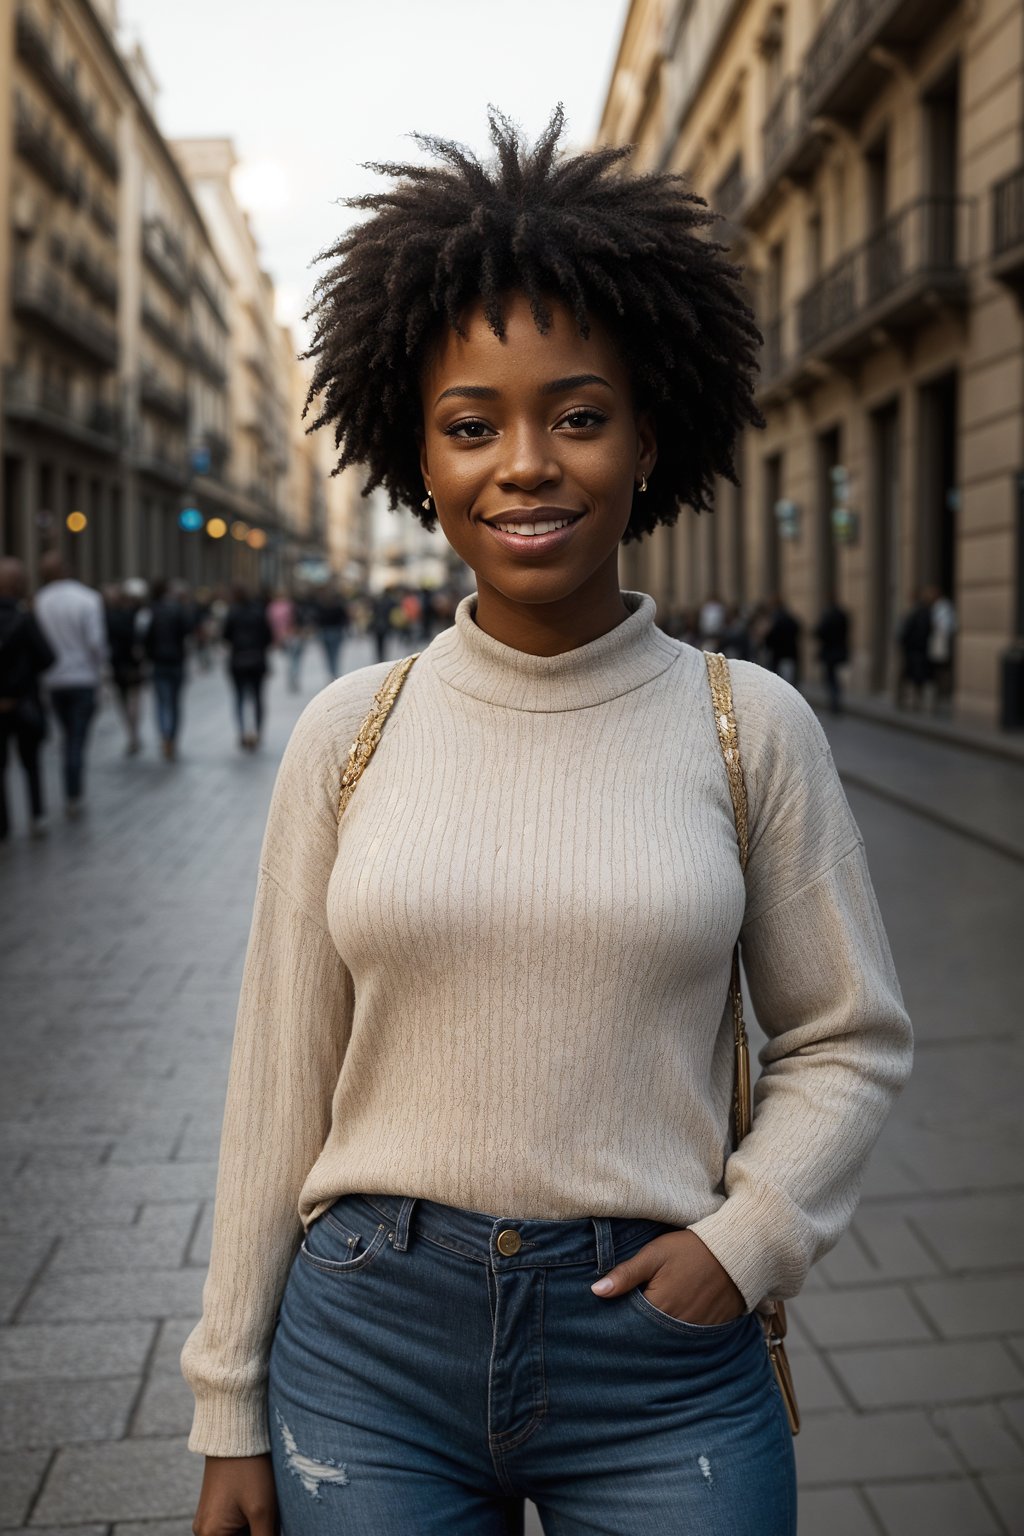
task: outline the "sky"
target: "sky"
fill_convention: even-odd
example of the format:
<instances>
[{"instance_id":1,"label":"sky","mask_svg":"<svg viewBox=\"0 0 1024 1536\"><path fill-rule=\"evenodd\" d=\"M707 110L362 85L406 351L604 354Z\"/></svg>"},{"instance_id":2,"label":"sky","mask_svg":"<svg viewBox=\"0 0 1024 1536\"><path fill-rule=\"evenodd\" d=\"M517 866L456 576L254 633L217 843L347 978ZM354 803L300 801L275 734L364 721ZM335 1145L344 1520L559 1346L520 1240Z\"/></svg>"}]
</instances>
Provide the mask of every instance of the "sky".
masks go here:
<instances>
[{"instance_id":1,"label":"sky","mask_svg":"<svg viewBox=\"0 0 1024 1536\"><path fill-rule=\"evenodd\" d=\"M543 128L556 102L564 103L568 120L565 144L583 148L595 135L629 0L505 0L237 0L120 0L121 39L141 42L158 85L157 117L165 136L230 136L241 162L235 177L235 194L250 213L263 261L278 288L278 317L302 334L301 317L317 274L309 263L357 216L337 202L381 183L360 161L422 158L408 134L415 130L457 139L482 154L488 150L486 108L490 101L520 124L531 138Z\"/></svg>"}]
</instances>

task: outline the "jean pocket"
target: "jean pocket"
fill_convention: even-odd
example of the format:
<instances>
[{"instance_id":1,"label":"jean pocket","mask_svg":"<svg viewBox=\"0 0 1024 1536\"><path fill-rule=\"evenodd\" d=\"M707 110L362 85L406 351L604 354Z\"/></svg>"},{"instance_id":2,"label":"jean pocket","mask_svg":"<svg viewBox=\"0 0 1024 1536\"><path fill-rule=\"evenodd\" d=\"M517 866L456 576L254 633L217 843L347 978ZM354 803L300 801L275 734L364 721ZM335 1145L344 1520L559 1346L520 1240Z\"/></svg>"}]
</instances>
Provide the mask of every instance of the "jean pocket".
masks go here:
<instances>
[{"instance_id":1,"label":"jean pocket","mask_svg":"<svg viewBox=\"0 0 1024 1536\"><path fill-rule=\"evenodd\" d=\"M668 1330L696 1340L705 1339L709 1341L721 1338L751 1321L752 1314L744 1312L734 1318L718 1324L698 1324L676 1318L658 1308L644 1296L639 1285L627 1293L629 1301L642 1316Z\"/></svg>"},{"instance_id":2,"label":"jean pocket","mask_svg":"<svg viewBox=\"0 0 1024 1536\"><path fill-rule=\"evenodd\" d=\"M299 1252L310 1265L326 1273L345 1274L366 1268L380 1254L388 1240L389 1231L387 1222L375 1220L378 1214L365 1206L365 1202L357 1203L345 1198L319 1216L306 1231Z\"/></svg>"}]
</instances>

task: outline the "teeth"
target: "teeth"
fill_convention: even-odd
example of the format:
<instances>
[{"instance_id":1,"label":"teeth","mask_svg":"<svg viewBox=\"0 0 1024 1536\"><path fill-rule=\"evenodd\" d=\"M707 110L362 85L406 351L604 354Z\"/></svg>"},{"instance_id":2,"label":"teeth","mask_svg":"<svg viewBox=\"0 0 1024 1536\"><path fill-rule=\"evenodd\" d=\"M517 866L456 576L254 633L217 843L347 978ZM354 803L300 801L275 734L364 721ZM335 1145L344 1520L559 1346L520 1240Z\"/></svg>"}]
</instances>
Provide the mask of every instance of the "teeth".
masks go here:
<instances>
[{"instance_id":1,"label":"teeth","mask_svg":"<svg viewBox=\"0 0 1024 1536\"><path fill-rule=\"evenodd\" d=\"M567 518L559 520L549 520L532 523L499 523L494 525L503 531L525 536L534 536L554 531L568 525L574 519Z\"/></svg>"}]
</instances>

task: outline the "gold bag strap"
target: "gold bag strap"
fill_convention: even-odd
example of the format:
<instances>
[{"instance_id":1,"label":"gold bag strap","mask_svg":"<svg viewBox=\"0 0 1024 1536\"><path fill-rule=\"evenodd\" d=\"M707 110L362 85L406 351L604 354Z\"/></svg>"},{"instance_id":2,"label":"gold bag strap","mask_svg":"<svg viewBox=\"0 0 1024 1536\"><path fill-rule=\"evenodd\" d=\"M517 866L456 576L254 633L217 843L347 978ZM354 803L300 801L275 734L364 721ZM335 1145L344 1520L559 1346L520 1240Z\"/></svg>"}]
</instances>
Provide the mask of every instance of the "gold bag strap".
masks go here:
<instances>
[{"instance_id":1,"label":"gold bag strap","mask_svg":"<svg viewBox=\"0 0 1024 1536\"><path fill-rule=\"evenodd\" d=\"M708 652L705 658L718 738L725 767L732 801L740 864L745 874L749 852L748 806L728 662L724 654ZM738 942L732 954L729 997L734 1043L733 1142L736 1147L750 1131L752 1122L752 1100L749 1047L743 1009ZM784 1344L787 1325L784 1304L775 1300L772 1312L762 1317L769 1356L781 1393L792 1433L799 1433L800 1418L791 1371Z\"/></svg>"},{"instance_id":2,"label":"gold bag strap","mask_svg":"<svg viewBox=\"0 0 1024 1536\"><path fill-rule=\"evenodd\" d=\"M400 660L388 672L350 748L346 765L341 778L337 816L339 822L348 805L357 784L379 742L383 728L412 666L420 653L415 653Z\"/></svg>"}]
</instances>

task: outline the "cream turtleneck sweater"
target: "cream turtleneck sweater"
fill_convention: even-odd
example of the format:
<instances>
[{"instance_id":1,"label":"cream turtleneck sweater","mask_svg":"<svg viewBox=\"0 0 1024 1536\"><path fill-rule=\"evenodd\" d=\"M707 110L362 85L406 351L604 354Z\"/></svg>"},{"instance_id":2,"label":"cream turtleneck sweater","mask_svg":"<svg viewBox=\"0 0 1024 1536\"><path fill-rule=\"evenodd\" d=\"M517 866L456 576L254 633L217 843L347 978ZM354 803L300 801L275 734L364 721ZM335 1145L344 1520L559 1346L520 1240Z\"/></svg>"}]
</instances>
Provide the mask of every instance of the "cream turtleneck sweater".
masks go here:
<instances>
[{"instance_id":1,"label":"cream turtleneck sweater","mask_svg":"<svg viewBox=\"0 0 1024 1536\"><path fill-rule=\"evenodd\" d=\"M359 669L325 688L302 713L279 770L265 835L230 1069L203 1316L184 1346L181 1365L197 1399L190 1449L221 1457L266 1451L266 1368L279 1300L303 1230L343 1192L391 1191L511 1218L645 1217L693 1228L754 1306L765 1296L790 1297L851 1220L864 1163L911 1062L911 1032L856 827L818 720L794 688L751 663L730 664L750 806L750 858L744 882L702 654L658 630L651 597L624 592L629 617L597 640L554 658L516 652L477 628L472 595L414 665L340 827L335 820L341 765L388 666ZM733 1047L725 1006L736 934L765 1046L751 1134L727 1161Z\"/></svg>"}]
</instances>

